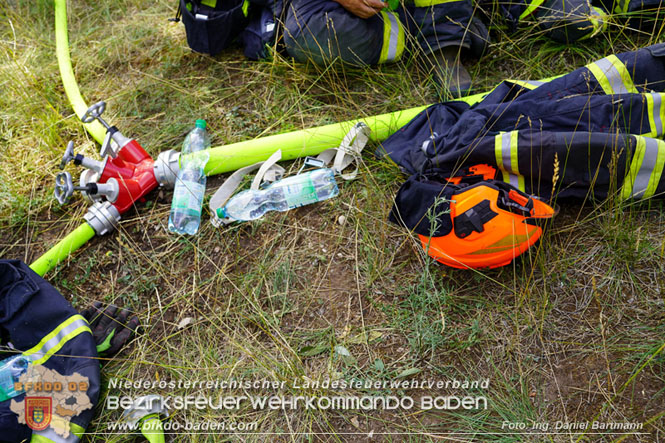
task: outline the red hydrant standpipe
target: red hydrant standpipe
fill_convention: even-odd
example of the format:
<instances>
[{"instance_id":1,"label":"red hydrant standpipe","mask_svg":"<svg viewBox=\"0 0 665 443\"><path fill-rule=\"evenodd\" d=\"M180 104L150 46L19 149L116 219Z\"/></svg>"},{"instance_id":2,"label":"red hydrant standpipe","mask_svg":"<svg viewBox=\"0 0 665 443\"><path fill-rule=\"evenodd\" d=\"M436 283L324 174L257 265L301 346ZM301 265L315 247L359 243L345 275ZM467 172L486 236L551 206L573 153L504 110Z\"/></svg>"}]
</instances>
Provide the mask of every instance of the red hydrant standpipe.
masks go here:
<instances>
[{"instance_id":1,"label":"red hydrant standpipe","mask_svg":"<svg viewBox=\"0 0 665 443\"><path fill-rule=\"evenodd\" d=\"M61 204L66 203L75 190L83 191L94 203L84 218L98 235L112 231L122 215L135 203L159 185L156 175L157 171L163 179L161 184L168 184L167 180L173 181L177 172L177 162L173 164L162 164L160 168L155 168L155 162L136 140L125 137L116 127L110 126L100 117L105 109L105 102L99 102L89 108L81 120L86 124L98 119L107 131L100 153L103 157L101 162L73 153L73 142L69 143L60 165L61 169L70 161L87 168L81 176L80 186L74 186L69 172L61 172L56 178L56 187L55 196ZM102 201L103 196L107 201Z\"/></svg>"},{"instance_id":2,"label":"red hydrant standpipe","mask_svg":"<svg viewBox=\"0 0 665 443\"><path fill-rule=\"evenodd\" d=\"M141 146L139 143L132 139L127 144L118 151L118 156L114 158L108 159L102 173L99 183L106 183L109 179L113 178L117 180L119 184L119 190L116 198L112 203L121 215L125 212L137 201L158 186L154 171L154 161Z\"/></svg>"}]
</instances>

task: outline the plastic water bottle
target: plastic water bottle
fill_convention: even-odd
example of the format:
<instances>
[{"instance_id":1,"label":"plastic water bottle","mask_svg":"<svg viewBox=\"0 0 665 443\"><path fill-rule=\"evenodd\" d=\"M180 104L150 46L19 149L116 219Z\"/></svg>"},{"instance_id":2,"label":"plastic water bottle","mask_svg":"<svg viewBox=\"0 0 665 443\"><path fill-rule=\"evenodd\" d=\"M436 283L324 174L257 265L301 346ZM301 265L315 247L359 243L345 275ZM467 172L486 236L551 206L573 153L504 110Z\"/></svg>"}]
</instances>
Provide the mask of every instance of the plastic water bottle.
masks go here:
<instances>
[{"instance_id":1,"label":"plastic water bottle","mask_svg":"<svg viewBox=\"0 0 665 443\"><path fill-rule=\"evenodd\" d=\"M262 190L249 190L243 191L232 197L224 207L217 209L217 215L221 218L228 218L238 221L246 221L258 219L268 211L286 211L290 209L322 201L337 196L339 192L334 176L334 170L327 168L322 168L283 179L275 182Z\"/></svg>"},{"instance_id":2,"label":"plastic water bottle","mask_svg":"<svg viewBox=\"0 0 665 443\"><path fill-rule=\"evenodd\" d=\"M200 223L202 207L206 184L205 166L209 159L210 140L206 128L206 120L197 120L195 128L188 134L183 143L181 155L182 162L178 174L174 190L168 226L170 232L193 235L198 231ZM199 153L185 158L184 155Z\"/></svg>"},{"instance_id":3,"label":"plastic water bottle","mask_svg":"<svg viewBox=\"0 0 665 443\"><path fill-rule=\"evenodd\" d=\"M0 402L18 396L24 392L23 390L15 391L15 383L19 382L19 379L22 374L26 372L30 362L27 358L19 354L0 361Z\"/></svg>"}]
</instances>

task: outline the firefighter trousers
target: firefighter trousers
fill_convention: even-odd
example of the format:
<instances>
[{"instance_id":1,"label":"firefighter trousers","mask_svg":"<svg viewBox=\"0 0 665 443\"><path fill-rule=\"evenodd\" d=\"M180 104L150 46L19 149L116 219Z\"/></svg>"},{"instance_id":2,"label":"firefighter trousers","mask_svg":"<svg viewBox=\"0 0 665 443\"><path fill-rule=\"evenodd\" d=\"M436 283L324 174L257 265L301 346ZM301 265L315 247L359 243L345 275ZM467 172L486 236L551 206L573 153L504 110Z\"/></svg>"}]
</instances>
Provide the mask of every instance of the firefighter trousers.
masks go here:
<instances>
[{"instance_id":1,"label":"firefighter trousers","mask_svg":"<svg viewBox=\"0 0 665 443\"><path fill-rule=\"evenodd\" d=\"M477 57L483 52L488 40L488 33L482 22L474 17L474 11L471 0L415 0L392 11L385 9L372 17L365 19L353 15L333 0L293 0L288 7L285 22L284 41L288 54L300 62L312 61L320 65L325 65L337 60L356 65L372 65L398 61L408 49L419 48L427 54L444 47L453 46L463 47Z\"/></svg>"}]
</instances>

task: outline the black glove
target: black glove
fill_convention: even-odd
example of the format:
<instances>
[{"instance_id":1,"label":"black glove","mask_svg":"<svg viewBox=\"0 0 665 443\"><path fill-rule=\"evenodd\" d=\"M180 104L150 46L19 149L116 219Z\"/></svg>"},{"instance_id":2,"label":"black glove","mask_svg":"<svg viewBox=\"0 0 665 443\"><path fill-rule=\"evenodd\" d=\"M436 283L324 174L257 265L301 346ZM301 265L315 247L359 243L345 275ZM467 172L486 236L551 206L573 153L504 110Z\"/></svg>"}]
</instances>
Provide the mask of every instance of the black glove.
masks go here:
<instances>
[{"instance_id":1,"label":"black glove","mask_svg":"<svg viewBox=\"0 0 665 443\"><path fill-rule=\"evenodd\" d=\"M110 357L118 353L125 344L129 342L139 327L139 321L137 315L130 315L130 311L125 309L119 309L114 305L110 305L102 311L102 302L94 302L92 306L81 313L89 323L97 347L97 351L100 357Z\"/></svg>"}]
</instances>

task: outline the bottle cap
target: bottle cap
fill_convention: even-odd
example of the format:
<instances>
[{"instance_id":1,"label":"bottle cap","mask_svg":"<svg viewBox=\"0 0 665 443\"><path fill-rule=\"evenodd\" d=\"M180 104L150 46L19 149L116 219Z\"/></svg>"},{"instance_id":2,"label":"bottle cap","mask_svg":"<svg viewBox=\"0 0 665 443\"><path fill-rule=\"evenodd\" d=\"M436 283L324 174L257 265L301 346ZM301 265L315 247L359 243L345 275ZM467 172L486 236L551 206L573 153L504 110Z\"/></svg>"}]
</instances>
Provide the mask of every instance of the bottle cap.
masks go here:
<instances>
[{"instance_id":1,"label":"bottle cap","mask_svg":"<svg viewBox=\"0 0 665 443\"><path fill-rule=\"evenodd\" d=\"M206 129L206 121L203 119L197 119L195 124L197 128L204 129Z\"/></svg>"}]
</instances>

